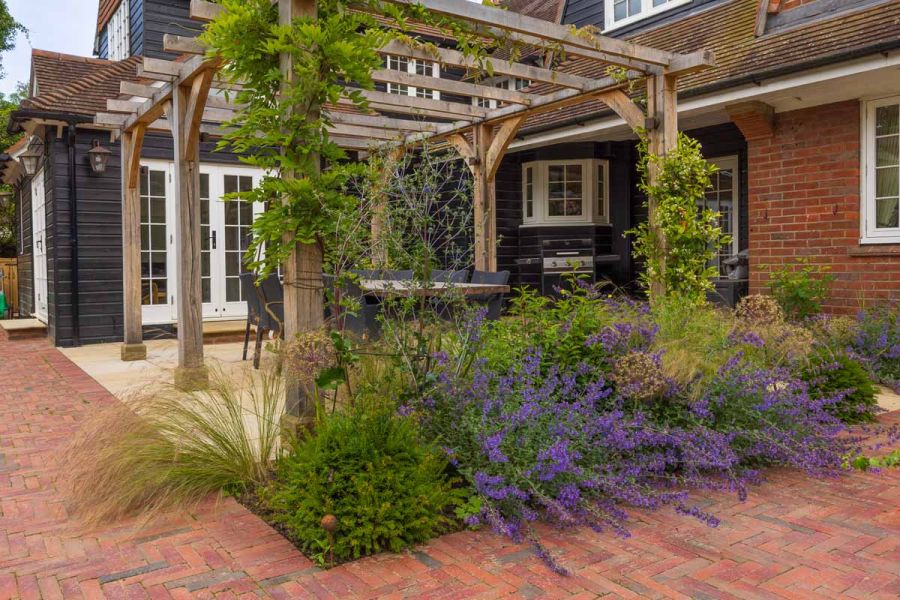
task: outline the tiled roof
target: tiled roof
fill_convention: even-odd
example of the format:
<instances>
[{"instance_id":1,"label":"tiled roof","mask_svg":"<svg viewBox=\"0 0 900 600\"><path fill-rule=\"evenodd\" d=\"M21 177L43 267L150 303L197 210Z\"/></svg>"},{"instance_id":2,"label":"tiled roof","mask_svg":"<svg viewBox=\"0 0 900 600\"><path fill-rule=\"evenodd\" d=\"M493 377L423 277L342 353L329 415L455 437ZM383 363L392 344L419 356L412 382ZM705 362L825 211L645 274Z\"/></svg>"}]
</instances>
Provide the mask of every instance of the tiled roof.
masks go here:
<instances>
[{"instance_id":1,"label":"tiled roof","mask_svg":"<svg viewBox=\"0 0 900 600\"><path fill-rule=\"evenodd\" d=\"M755 35L756 18L760 0L734 0L711 7L704 11L628 37L630 41L673 52L689 52L706 48L715 51L717 66L678 79L681 96L702 93L735 85L741 82L837 62L843 59L900 47L900 2L889 2L833 18L820 20L787 30L773 32L759 37ZM608 108L599 101L591 101L530 118L522 131L548 128L608 115ZM593 61L574 59L561 67L564 71L595 78L605 75L605 67ZM535 86L535 91L546 92L541 86Z\"/></svg>"},{"instance_id":2,"label":"tiled roof","mask_svg":"<svg viewBox=\"0 0 900 600\"><path fill-rule=\"evenodd\" d=\"M107 24L122 0L100 0L98 9L97 32L99 34Z\"/></svg>"},{"instance_id":3,"label":"tiled roof","mask_svg":"<svg viewBox=\"0 0 900 600\"><path fill-rule=\"evenodd\" d=\"M137 67L142 60L139 56L120 61L113 61L69 55L38 50L34 50L32 54L33 75L36 79L38 94L23 101L21 108L57 112L64 114L85 115L90 116L106 110L106 101L119 96L119 83L124 80L137 81Z\"/></svg>"},{"instance_id":4,"label":"tiled roof","mask_svg":"<svg viewBox=\"0 0 900 600\"><path fill-rule=\"evenodd\" d=\"M564 0L504 0L499 4L503 7L513 12L532 17L558 23L561 17L565 2Z\"/></svg>"}]
</instances>

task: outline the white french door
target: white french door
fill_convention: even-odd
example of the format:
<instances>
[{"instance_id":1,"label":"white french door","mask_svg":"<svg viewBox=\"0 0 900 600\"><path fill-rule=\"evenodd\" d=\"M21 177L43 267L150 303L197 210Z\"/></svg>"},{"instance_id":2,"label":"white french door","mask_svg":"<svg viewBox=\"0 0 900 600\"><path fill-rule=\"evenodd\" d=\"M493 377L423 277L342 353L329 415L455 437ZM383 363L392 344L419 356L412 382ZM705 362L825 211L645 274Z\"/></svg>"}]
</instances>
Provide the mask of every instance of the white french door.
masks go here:
<instances>
[{"instance_id":1,"label":"white french door","mask_svg":"<svg viewBox=\"0 0 900 600\"><path fill-rule=\"evenodd\" d=\"M262 205L243 201L222 199L229 194L249 191L259 184L260 172L252 168L229 166L202 166L201 171L201 213L203 316L207 319L232 319L246 316L246 302L242 294L239 277L242 270L243 257L249 245L253 218L263 210Z\"/></svg>"},{"instance_id":2,"label":"white french door","mask_svg":"<svg viewBox=\"0 0 900 600\"><path fill-rule=\"evenodd\" d=\"M32 202L33 265L34 296L35 300L34 310L36 318L47 324L49 315L48 306L48 277L46 233L46 199L43 168L36 173L31 182Z\"/></svg>"},{"instance_id":3,"label":"white french door","mask_svg":"<svg viewBox=\"0 0 900 600\"><path fill-rule=\"evenodd\" d=\"M739 173L737 156L711 158L707 161L718 167L718 171L711 177L711 187L707 189L705 196L705 207L720 213L720 220L719 224L724 234L731 235L732 241L730 245L721 247L711 263L717 268L720 277L724 277L726 273L723 261L738 253L740 248L739 231Z\"/></svg>"},{"instance_id":4,"label":"white french door","mask_svg":"<svg viewBox=\"0 0 900 600\"><path fill-rule=\"evenodd\" d=\"M259 170L242 166L201 165L200 175L201 225L201 286L203 319L242 319L246 314L246 304L241 292L239 278L243 255L249 245L251 220L262 210L262 206L240 201L223 199L225 195L240 191L247 191L258 185L261 175ZM145 161L141 176L141 222L143 319L145 324L172 322L177 319L176 288L178 280L175 247L174 167L171 163Z\"/></svg>"}]
</instances>

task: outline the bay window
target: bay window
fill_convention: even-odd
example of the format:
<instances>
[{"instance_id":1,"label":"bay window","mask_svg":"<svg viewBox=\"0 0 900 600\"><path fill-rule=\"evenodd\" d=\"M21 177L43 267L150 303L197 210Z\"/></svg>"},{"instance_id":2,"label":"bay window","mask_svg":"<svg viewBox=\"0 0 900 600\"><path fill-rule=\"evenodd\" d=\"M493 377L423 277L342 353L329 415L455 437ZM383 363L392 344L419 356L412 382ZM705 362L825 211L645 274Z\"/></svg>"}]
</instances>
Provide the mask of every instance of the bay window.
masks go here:
<instances>
[{"instance_id":1,"label":"bay window","mask_svg":"<svg viewBox=\"0 0 900 600\"><path fill-rule=\"evenodd\" d=\"M862 243L900 243L900 96L866 102L863 112L862 159L863 163L862 202L861 210L862 220Z\"/></svg>"},{"instance_id":2,"label":"bay window","mask_svg":"<svg viewBox=\"0 0 900 600\"><path fill-rule=\"evenodd\" d=\"M540 161L523 164L523 223L527 225L608 223L608 162L604 160L580 160Z\"/></svg>"}]
</instances>

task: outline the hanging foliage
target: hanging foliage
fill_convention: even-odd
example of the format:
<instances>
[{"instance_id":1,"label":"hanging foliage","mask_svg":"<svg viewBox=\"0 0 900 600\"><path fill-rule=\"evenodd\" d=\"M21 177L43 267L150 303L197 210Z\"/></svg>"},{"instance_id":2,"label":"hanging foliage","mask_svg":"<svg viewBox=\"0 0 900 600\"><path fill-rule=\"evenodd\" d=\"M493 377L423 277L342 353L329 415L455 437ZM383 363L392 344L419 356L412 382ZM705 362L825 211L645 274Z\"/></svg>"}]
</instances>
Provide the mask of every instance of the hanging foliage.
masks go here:
<instances>
[{"instance_id":1,"label":"hanging foliage","mask_svg":"<svg viewBox=\"0 0 900 600\"><path fill-rule=\"evenodd\" d=\"M384 65L379 49L392 39L401 39L427 49L430 45L415 39L408 34L415 22L446 30L460 51L471 57L477 65L484 64L487 35L466 23L431 13L421 6L372 1L318 0L316 14L295 19L289 24L278 24L278 7L269 0L220 0L225 9L207 28L200 38L212 55L222 61L221 77L241 85L234 99L240 107L220 145L242 155L245 162L268 172L256 189L235 195L243 200L267 203L267 210L253 223L253 240L246 256L250 268L265 275L273 271L289 257L296 244L321 244L321 233L334 230L334 219L355 209L357 198L349 192L348 182L363 175L364 164L347 161L347 155L329 137L327 129L332 124L324 107L343 104L345 109L367 110L367 101L361 91L375 89L372 72ZM289 55L293 67L285 75L281 61Z\"/></svg>"}]
</instances>

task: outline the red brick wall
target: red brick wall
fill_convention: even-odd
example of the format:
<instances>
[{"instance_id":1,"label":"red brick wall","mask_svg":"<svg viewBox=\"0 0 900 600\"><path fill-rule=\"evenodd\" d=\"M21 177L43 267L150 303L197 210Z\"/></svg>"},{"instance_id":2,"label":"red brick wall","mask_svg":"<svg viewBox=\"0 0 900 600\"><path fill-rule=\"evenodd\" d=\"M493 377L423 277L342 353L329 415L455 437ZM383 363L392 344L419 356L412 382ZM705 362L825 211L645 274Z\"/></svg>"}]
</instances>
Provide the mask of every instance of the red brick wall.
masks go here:
<instances>
[{"instance_id":1,"label":"red brick wall","mask_svg":"<svg viewBox=\"0 0 900 600\"><path fill-rule=\"evenodd\" d=\"M831 287L831 296L825 308L833 312L852 312L862 305L891 298L900 300L900 246L860 246L860 104L855 100L775 115L773 136L748 140L749 202L749 245L751 257L751 293L768 292L768 270L771 265L779 266L800 257L808 257L812 263L830 266L836 278Z\"/></svg>"}]
</instances>

